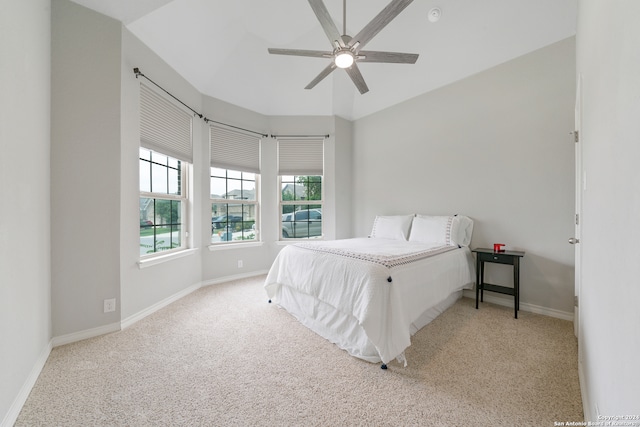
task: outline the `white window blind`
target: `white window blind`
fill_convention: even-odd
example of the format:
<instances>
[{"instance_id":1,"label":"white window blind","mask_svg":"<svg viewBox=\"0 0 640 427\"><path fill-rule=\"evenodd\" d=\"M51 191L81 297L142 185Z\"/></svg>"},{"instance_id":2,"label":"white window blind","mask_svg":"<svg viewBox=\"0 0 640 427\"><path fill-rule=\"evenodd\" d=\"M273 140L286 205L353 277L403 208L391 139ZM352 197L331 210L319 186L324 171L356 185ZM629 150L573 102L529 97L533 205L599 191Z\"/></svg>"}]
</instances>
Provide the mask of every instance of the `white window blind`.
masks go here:
<instances>
[{"instance_id":1,"label":"white window blind","mask_svg":"<svg viewBox=\"0 0 640 427\"><path fill-rule=\"evenodd\" d=\"M245 172L260 173L260 139L253 135L216 126L210 126L210 163L212 167L235 170Z\"/></svg>"},{"instance_id":2,"label":"white window blind","mask_svg":"<svg viewBox=\"0 0 640 427\"><path fill-rule=\"evenodd\" d=\"M278 139L278 175L323 175L323 157L324 139Z\"/></svg>"},{"instance_id":3,"label":"white window blind","mask_svg":"<svg viewBox=\"0 0 640 427\"><path fill-rule=\"evenodd\" d=\"M156 93L146 85L140 84L140 130L141 144L144 148L151 149L193 164L192 143L192 119L191 115Z\"/></svg>"}]
</instances>

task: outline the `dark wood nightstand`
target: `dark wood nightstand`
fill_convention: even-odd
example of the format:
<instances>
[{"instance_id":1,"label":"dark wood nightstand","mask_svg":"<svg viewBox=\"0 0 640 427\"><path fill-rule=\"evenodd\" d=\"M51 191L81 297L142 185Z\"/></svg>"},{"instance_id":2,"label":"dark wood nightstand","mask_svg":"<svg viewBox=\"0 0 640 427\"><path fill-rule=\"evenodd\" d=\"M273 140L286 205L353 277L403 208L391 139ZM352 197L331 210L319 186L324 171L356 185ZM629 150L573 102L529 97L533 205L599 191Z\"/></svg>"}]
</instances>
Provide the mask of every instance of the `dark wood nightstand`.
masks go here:
<instances>
[{"instance_id":1,"label":"dark wood nightstand","mask_svg":"<svg viewBox=\"0 0 640 427\"><path fill-rule=\"evenodd\" d=\"M476 253L476 309L478 309L478 300L483 301L483 294L484 290L510 295L514 295L514 310L516 320L519 309L519 270L520 258L524 257L525 252L519 251L507 251L496 252L492 249L482 248L472 250ZM484 263L487 262L512 265L514 274L514 288L486 283L484 281Z\"/></svg>"}]
</instances>

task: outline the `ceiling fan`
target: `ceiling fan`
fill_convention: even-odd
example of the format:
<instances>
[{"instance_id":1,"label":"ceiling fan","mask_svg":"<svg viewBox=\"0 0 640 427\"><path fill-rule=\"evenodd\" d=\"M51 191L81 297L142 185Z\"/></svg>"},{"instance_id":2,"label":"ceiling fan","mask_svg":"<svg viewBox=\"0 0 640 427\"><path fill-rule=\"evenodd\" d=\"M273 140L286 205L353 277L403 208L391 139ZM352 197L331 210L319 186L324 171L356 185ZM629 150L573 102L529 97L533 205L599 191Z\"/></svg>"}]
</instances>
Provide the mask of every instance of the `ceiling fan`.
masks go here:
<instances>
[{"instance_id":1,"label":"ceiling fan","mask_svg":"<svg viewBox=\"0 0 640 427\"><path fill-rule=\"evenodd\" d=\"M304 88L310 90L337 68L343 68L347 73L361 94L368 92L368 88L356 62L401 63L415 64L419 55L406 53L375 51L366 51L362 49L370 40L410 4L414 0L393 0L357 34L352 37L346 34L346 0L343 0L343 35L340 34L322 0L308 0L310 5L326 34L332 46L333 51L326 51L268 48L269 53L273 54L312 57L331 58L331 63Z\"/></svg>"}]
</instances>

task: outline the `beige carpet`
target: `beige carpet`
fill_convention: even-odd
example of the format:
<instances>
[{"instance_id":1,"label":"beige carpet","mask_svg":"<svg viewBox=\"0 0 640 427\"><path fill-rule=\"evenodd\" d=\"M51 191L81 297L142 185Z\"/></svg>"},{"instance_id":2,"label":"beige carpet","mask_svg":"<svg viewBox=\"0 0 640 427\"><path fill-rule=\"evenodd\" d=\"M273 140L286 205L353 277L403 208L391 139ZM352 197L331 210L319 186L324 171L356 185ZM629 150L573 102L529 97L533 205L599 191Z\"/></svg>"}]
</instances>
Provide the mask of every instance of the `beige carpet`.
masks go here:
<instances>
[{"instance_id":1,"label":"beige carpet","mask_svg":"<svg viewBox=\"0 0 640 427\"><path fill-rule=\"evenodd\" d=\"M553 426L554 421L583 421L577 370L577 344L570 322L524 312L515 321L512 309L485 303L476 311L472 300L464 298L413 337L411 346L406 352L408 367L392 362L386 372L376 365L354 358L301 325L285 311L267 302L260 277L203 288L120 332L54 348L17 421L16 426L351 426Z\"/></svg>"}]
</instances>

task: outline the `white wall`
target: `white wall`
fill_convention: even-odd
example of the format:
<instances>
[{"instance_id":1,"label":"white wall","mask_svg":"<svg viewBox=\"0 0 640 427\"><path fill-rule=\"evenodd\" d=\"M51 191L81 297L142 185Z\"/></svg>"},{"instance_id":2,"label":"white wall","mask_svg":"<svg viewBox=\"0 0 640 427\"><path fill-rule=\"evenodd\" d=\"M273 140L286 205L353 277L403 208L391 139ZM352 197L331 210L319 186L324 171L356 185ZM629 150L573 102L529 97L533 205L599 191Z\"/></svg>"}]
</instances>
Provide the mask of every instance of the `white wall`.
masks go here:
<instances>
[{"instance_id":1,"label":"white wall","mask_svg":"<svg viewBox=\"0 0 640 427\"><path fill-rule=\"evenodd\" d=\"M50 350L51 329L50 290L50 161L50 17L51 13L49 0L3 0L0 4L0 154L0 293L0 425L12 425Z\"/></svg>"},{"instance_id":2,"label":"white wall","mask_svg":"<svg viewBox=\"0 0 640 427\"><path fill-rule=\"evenodd\" d=\"M332 193L335 194L335 208L334 217L336 218L335 231L335 238L340 239L352 237L353 230L352 216L351 211L352 201L351 187L352 189L353 135L353 124L349 121L336 116L335 121L335 142L333 162L334 164L334 175Z\"/></svg>"},{"instance_id":3,"label":"white wall","mask_svg":"<svg viewBox=\"0 0 640 427\"><path fill-rule=\"evenodd\" d=\"M52 290L53 335L58 337L115 323L120 319L119 233L120 229L120 90L121 24L117 21L65 0L53 0L52 5L52 58L51 65L52 81L51 150ZM116 298L118 302L116 312L103 314L103 299Z\"/></svg>"},{"instance_id":4,"label":"white wall","mask_svg":"<svg viewBox=\"0 0 640 427\"><path fill-rule=\"evenodd\" d=\"M574 163L574 146L568 132L573 128L575 74L575 38L570 38L354 122L353 177L353 212L355 236L367 236L376 214L466 214L475 221L471 247L488 247L495 242L506 244L509 248L526 251L521 267L521 303L553 310L570 317L573 312L573 251L566 239L573 235ZM487 275L488 281L510 284L512 272L508 266L488 265Z\"/></svg>"},{"instance_id":5,"label":"white wall","mask_svg":"<svg viewBox=\"0 0 640 427\"><path fill-rule=\"evenodd\" d=\"M640 2L629 0L606 2L594 0L580 0L577 39L577 70L582 76L582 118L581 145L583 156L583 169L586 174L586 187L582 194L582 284L580 294L580 365L586 418L596 422L597 416L640 415L640 278L639 248L640 230L637 224L640 213L640 170L637 163L640 158L640 77Z\"/></svg>"}]
</instances>

